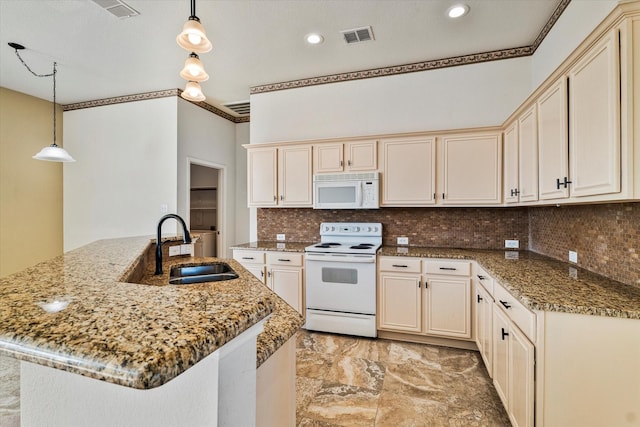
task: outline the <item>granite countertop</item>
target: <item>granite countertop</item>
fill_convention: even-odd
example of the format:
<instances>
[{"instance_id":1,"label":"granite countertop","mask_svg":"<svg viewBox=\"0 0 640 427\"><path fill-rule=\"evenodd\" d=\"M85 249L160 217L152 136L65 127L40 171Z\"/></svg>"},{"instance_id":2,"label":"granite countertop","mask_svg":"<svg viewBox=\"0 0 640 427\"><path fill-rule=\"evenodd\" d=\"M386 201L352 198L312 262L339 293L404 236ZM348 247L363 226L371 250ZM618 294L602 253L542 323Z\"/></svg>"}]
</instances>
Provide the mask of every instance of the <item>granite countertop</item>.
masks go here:
<instances>
[{"instance_id":1,"label":"granite countertop","mask_svg":"<svg viewBox=\"0 0 640 427\"><path fill-rule=\"evenodd\" d=\"M530 309L534 310L640 319L640 289L596 274L575 266L530 251L510 251L488 250L383 246L378 254L385 256L403 256L433 258L466 259L475 260L481 266L508 291Z\"/></svg>"},{"instance_id":2,"label":"granite countertop","mask_svg":"<svg viewBox=\"0 0 640 427\"><path fill-rule=\"evenodd\" d=\"M168 382L256 323L273 313L265 324L265 331L258 338L258 363L262 362L302 325L301 317L233 260L226 260L241 277L230 281L182 286L153 286L123 281L140 269L141 259L154 251L149 236L97 241L12 275L0 279L0 352L16 358L136 389L150 389ZM182 258L174 262L181 263L195 258Z\"/></svg>"}]
</instances>

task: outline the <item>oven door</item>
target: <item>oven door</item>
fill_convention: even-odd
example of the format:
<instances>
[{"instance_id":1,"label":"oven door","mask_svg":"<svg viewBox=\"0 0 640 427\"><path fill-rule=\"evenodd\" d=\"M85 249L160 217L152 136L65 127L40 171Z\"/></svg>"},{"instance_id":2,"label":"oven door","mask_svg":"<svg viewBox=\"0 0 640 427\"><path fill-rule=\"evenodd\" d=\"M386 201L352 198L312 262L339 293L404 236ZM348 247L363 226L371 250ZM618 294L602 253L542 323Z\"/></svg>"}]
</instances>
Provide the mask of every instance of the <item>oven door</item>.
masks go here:
<instances>
[{"instance_id":1,"label":"oven door","mask_svg":"<svg viewBox=\"0 0 640 427\"><path fill-rule=\"evenodd\" d=\"M306 253L305 260L306 305L308 309L375 315L376 311L376 255L335 254L321 253Z\"/></svg>"}]
</instances>

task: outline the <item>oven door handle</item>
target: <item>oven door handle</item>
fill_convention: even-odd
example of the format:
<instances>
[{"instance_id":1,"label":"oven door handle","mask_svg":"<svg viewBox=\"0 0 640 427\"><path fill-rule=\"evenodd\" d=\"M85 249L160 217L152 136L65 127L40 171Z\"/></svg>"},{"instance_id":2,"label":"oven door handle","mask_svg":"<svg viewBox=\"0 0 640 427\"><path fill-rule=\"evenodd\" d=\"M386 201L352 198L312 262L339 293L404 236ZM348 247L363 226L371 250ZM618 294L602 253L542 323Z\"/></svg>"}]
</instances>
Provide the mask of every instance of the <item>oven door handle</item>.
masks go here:
<instances>
[{"instance_id":1,"label":"oven door handle","mask_svg":"<svg viewBox=\"0 0 640 427\"><path fill-rule=\"evenodd\" d=\"M331 262L354 263L375 263L376 259L375 255L364 255L362 256L346 254L321 254L305 253L305 260L308 262Z\"/></svg>"}]
</instances>

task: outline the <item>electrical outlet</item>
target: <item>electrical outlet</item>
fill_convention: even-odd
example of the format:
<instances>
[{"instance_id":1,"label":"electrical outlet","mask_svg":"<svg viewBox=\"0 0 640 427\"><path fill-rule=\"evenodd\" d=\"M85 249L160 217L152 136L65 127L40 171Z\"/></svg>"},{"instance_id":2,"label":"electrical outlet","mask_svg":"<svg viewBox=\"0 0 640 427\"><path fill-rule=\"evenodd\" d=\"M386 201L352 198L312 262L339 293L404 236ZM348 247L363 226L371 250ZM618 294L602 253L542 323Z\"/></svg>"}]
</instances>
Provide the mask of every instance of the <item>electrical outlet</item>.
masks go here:
<instances>
[{"instance_id":1,"label":"electrical outlet","mask_svg":"<svg viewBox=\"0 0 640 427\"><path fill-rule=\"evenodd\" d=\"M180 246L180 254L183 255L191 255L193 252L193 244L183 244L181 245Z\"/></svg>"},{"instance_id":2,"label":"electrical outlet","mask_svg":"<svg viewBox=\"0 0 640 427\"><path fill-rule=\"evenodd\" d=\"M576 251L569 251L569 261L573 263L577 263L578 261L578 255Z\"/></svg>"},{"instance_id":3,"label":"electrical outlet","mask_svg":"<svg viewBox=\"0 0 640 427\"><path fill-rule=\"evenodd\" d=\"M398 237L397 240L397 244L400 245L408 245L409 243L409 241L408 237Z\"/></svg>"},{"instance_id":4,"label":"electrical outlet","mask_svg":"<svg viewBox=\"0 0 640 427\"><path fill-rule=\"evenodd\" d=\"M174 246L170 246L169 249L169 256L176 256L181 255L181 246L176 245Z\"/></svg>"},{"instance_id":5,"label":"electrical outlet","mask_svg":"<svg viewBox=\"0 0 640 427\"><path fill-rule=\"evenodd\" d=\"M569 276L574 279L578 279L578 273L577 269L573 267L569 267Z\"/></svg>"},{"instance_id":6,"label":"electrical outlet","mask_svg":"<svg viewBox=\"0 0 640 427\"><path fill-rule=\"evenodd\" d=\"M277 234L276 236L276 240L279 241L283 241L287 240L285 238L285 234Z\"/></svg>"},{"instance_id":7,"label":"electrical outlet","mask_svg":"<svg viewBox=\"0 0 640 427\"><path fill-rule=\"evenodd\" d=\"M505 248L519 249L519 240L505 240Z\"/></svg>"}]
</instances>

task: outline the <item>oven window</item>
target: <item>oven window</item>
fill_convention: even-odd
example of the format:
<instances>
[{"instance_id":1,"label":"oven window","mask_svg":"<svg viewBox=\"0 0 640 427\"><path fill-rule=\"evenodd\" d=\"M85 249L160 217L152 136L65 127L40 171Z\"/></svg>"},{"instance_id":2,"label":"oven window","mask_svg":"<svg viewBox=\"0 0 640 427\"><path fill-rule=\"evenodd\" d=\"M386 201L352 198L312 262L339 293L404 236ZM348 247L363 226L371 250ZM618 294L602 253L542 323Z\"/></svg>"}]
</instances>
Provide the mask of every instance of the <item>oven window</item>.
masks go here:
<instances>
[{"instance_id":1,"label":"oven window","mask_svg":"<svg viewBox=\"0 0 640 427\"><path fill-rule=\"evenodd\" d=\"M358 276L358 270L353 268L346 268L326 267L322 267L322 282L325 283L355 284L357 284Z\"/></svg>"},{"instance_id":2,"label":"oven window","mask_svg":"<svg viewBox=\"0 0 640 427\"><path fill-rule=\"evenodd\" d=\"M340 186L322 187L318 187L318 201L321 203L352 203L356 201L356 188L353 184L348 186Z\"/></svg>"}]
</instances>

